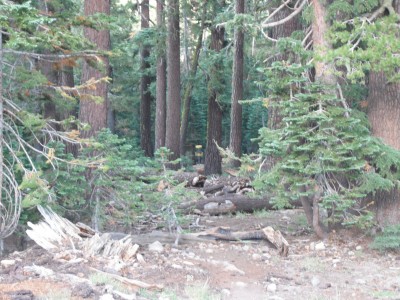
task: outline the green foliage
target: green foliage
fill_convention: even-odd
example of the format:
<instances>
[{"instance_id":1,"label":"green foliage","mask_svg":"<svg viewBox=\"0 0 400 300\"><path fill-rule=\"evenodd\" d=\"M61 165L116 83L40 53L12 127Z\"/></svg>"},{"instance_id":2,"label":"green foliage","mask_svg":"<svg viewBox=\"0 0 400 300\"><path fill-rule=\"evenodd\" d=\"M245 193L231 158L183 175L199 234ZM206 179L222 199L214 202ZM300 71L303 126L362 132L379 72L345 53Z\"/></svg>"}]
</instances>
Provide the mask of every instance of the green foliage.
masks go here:
<instances>
[{"instance_id":1,"label":"green foliage","mask_svg":"<svg viewBox=\"0 0 400 300\"><path fill-rule=\"evenodd\" d=\"M385 227L383 232L375 238L371 246L374 249L376 249L380 251L385 251L394 250L398 251L400 248L400 226L398 223L397 225L393 225Z\"/></svg>"},{"instance_id":2,"label":"green foliage","mask_svg":"<svg viewBox=\"0 0 400 300\"><path fill-rule=\"evenodd\" d=\"M397 69L400 65L400 59L398 54L400 53L400 42L398 38L398 29L397 25L398 19L398 15L391 15L377 19L373 22L368 21L365 17L355 17L351 23L339 21L335 22L332 27L330 37L334 47L326 59L335 63L341 69L337 72L342 76L346 77L353 82L363 82L369 71L374 71L378 72L382 71L386 73L390 81L395 81L400 79Z\"/></svg>"},{"instance_id":3,"label":"green foliage","mask_svg":"<svg viewBox=\"0 0 400 300\"><path fill-rule=\"evenodd\" d=\"M376 139L371 137L365 117L355 110L351 110L343 106L342 99L338 99L330 87L315 83L306 82L302 75L310 66L292 63L277 62L264 70L266 79L265 86L269 92L269 106L272 99L283 117L283 126L279 129L273 130L266 128L260 129L260 152L265 156L273 157L276 163L270 172L261 175L255 185L271 192L277 208L289 206L289 202L302 196L314 196L317 189L323 193L319 204L330 212L329 221L334 222L340 221L346 224L354 224L359 221L364 224L371 223L371 217L367 215L361 201L365 196L378 190L391 190L399 178L398 170L399 166L400 152L389 148ZM346 213L349 209L357 211L356 216Z\"/></svg>"}]
</instances>

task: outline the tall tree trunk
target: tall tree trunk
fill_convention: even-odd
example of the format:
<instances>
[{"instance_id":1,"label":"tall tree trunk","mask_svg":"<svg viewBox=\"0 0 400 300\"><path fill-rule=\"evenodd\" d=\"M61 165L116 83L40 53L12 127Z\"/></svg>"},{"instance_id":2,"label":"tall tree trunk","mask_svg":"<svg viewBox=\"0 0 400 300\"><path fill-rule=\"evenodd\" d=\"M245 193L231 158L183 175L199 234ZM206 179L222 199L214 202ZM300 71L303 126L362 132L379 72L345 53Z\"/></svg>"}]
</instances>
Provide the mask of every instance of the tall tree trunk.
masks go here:
<instances>
[{"instance_id":1,"label":"tall tree trunk","mask_svg":"<svg viewBox=\"0 0 400 300\"><path fill-rule=\"evenodd\" d=\"M100 130L107 127L107 106L108 102L107 98L108 88L108 84L104 82L96 84L96 90L88 89L83 92L87 95L86 99L81 99L80 105L79 118L81 122L87 123L91 126L90 130L81 133L82 137L92 137ZM88 40L97 45L97 49L101 51L110 50L110 35L109 30L96 30L85 26L84 31L84 35ZM98 13L110 14L110 0L85 0L84 7L84 12L85 16L89 16ZM86 62L84 61L82 73L82 82L86 82L91 79L97 80L108 75L92 67ZM107 74L109 70L109 62L107 57L101 57ZM100 98L102 99L101 103L96 102L93 97Z\"/></svg>"},{"instance_id":2,"label":"tall tree trunk","mask_svg":"<svg viewBox=\"0 0 400 300\"><path fill-rule=\"evenodd\" d=\"M239 103L239 100L243 100L243 78L244 56L243 52L244 44L244 33L242 29L236 28L234 35L234 56L233 61L232 84L231 114L230 139L230 149L239 159L241 155L242 137L242 107ZM236 0L236 4L235 9L236 15L244 14L245 2L244 0ZM237 167L241 165L239 160L233 160L233 165Z\"/></svg>"},{"instance_id":3,"label":"tall tree trunk","mask_svg":"<svg viewBox=\"0 0 400 300\"><path fill-rule=\"evenodd\" d=\"M291 19L283 24L273 27L271 31L271 37L276 40L289 37L297 30L301 30L302 26L299 16L296 16ZM278 106L270 105L268 109L268 128L272 129L276 129L280 127L282 123L282 116ZM273 22L281 20L289 16L292 12L291 8L286 7L281 10L274 16L272 20ZM273 61L286 61L290 58L287 53L280 53Z\"/></svg>"},{"instance_id":4,"label":"tall tree trunk","mask_svg":"<svg viewBox=\"0 0 400 300\"><path fill-rule=\"evenodd\" d=\"M157 0L157 25L159 33L159 38L157 52L157 59L156 82L156 105L155 128L155 149L165 146L166 122L166 62L164 48L165 50L165 41L163 33L165 24L164 11L164 0Z\"/></svg>"},{"instance_id":5,"label":"tall tree trunk","mask_svg":"<svg viewBox=\"0 0 400 300\"><path fill-rule=\"evenodd\" d=\"M218 92L215 87L216 81L221 80L219 72L221 67L217 64L211 67L209 82L208 114L207 115L207 141L205 155L205 163L204 170L206 175L215 174L221 174L222 170L222 166L221 165L222 159L216 144L221 145L222 137L222 109L218 101ZM220 52L223 47L224 41L224 27L214 27L211 32L211 51Z\"/></svg>"},{"instance_id":6,"label":"tall tree trunk","mask_svg":"<svg viewBox=\"0 0 400 300\"><path fill-rule=\"evenodd\" d=\"M369 90L368 100L368 118L371 125L373 135L381 139L385 143L400 151L400 83L389 83L386 76L383 72L371 72L369 75L368 92ZM381 191L376 193L374 199L376 215L377 221L383 225L390 224L398 224L400 217L400 192L397 188L389 192ZM400 0L395 0L393 3L396 13L400 15Z\"/></svg>"},{"instance_id":7,"label":"tall tree trunk","mask_svg":"<svg viewBox=\"0 0 400 300\"><path fill-rule=\"evenodd\" d=\"M180 152L180 123L181 108L180 85L180 41L179 18L179 0L168 0L168 34L167 57L167 66L168 70L167 77L167 107L166 130L166 147L172 151L173 153L170 158L172 160L179 158ZM169 167L175 169L179 169L179 164L174 164Z\"/></svg>"},{"instance_id":8,"label":"tall tree trunk","mask_svg":"<svg viewBox=\"0 0 400 300\"><path fill-rule=\"evenodd\" d=\"M312 27L313 32L312 37L313 37L314 57L318 57L319 59L315 61L315 80L320 82L325 85L333 87L337 82L333 72L333 66L322 59L326 56L327 51L331 48L331 46L327 39L329 26L326 19L327 11L327 2L324 0L312 0L314 12ZM322 183L318 183L313 187L308 187L313 189L314 195L309 201L313 204L312 225L315 232L321 239L325 239L327 236L326 230L323 225L320 219L319 208L320 210L319 204L323 194L322 187ZM335 93L335 90L327 88L326 93ZM306 213L309 209L308 205L303 206Z\"/></svg>"},{"instance_id":9,"label":"tall tree trunk","mask_svg":"<svg viewBox=\"0 0 400 300\"><path fill-rule=\"evenodd\" d=\"M74 82L74 71L73 67L66 66L62 66L58 73L58 86L74 87L75 83ZM56 120L62 120L66 119L71 116L78 117L78 111L77 107L69 108L70 107L58 110L56 114ZM71 153L75 158L78 154L78 145L69 143L65 143L65 153ZM66 130L63 127L62 130Z\"/></svg>"},{"instance_id":10,"label":"tall tree trunk","mask_svg":"<svg viewBox=\"0 0 400 300\"><path fill-rule=\"evenodd\" d=\"M313 40L314 56L319 57L319 59L315 61L315 79L326 85L334 86L336 88L337 79L333 72L334 70L332 65L326 62L323 58L326 57L327 53L331 46L328 40L328 31L329 27L326 18L327 13L326 8L327 5L325 0L312 0L314 11L314 19L312 25L312 29L313 31L312 36Z\"/></svg>"},{"instance_id":11,"label":"tall tree trunk","mask_svg":"<svg viewBox=\"0 0 400 300\"><path fill-rule=\"evenodd\" d=\"M203 9L201 22L200 26L200 30L194 52L188 80L187 84L184 91L183 100L182 121L180 131L180 154L181 156L185 155L185 142L186 144L188 126L191 102L191 96L194 85L194 82L197 71L200 54L201 49L203 42L203 35L205 27L205 21L207 9L207 1L203 1Z\"/></svg>"},{"instance_id":12,"label":"tall tree trunk","mask_svg":"<svg viewBox=\"0 0 400 300\"><path fill-rule=\"evenodd\" d=\"M141 147L144 152L145 156L151 157L153 153L151 138L151 95L149 89L151 82L151 78L148 73L150 66L148 59L150 55L150 51L149 46L143 45L141 51L141 70L140 95L141 99L140 106L140 141ZM149 0L142 0L141 5L141 29L145 30L149 28L149 20L150 16L149 9Z\"/></svg>"}]
</instances>

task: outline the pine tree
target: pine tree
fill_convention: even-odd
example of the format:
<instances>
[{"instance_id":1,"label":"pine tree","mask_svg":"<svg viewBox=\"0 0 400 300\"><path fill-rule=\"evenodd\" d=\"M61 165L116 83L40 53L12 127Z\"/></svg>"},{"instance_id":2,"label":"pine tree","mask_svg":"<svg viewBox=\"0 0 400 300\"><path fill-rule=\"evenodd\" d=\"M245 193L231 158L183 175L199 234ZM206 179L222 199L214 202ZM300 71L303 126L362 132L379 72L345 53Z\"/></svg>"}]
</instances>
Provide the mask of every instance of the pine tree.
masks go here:
<instances>
[{"instance_id":1,"label":"pine tree","mask_svg":"<svg viewBox=\"0 0 400 300\"><path fill-rule=\"evenodd\" d=\"M85 91L85 96L81 100L79 114L79 121L90 124L90 130L81 133L83 137L89 137L93 136L103 128L107 128L108 94L108 84L103 81L95 84L95 89L90 88ZM85 37L94 44L99 51L106 51L110 50L110 34L108 29L96 29L88 27L85 27L84 32ZM84 62L82 73L82 82L86 82L90 80L99 80L109 75L109 63L107 57L102 57L102 66L104 70L103 72L92 66L93 61L88 61ZM85 0L84 5L84 11L86 17L98 13L110 14L110 0Z\"/></svg>"}]
</instances>

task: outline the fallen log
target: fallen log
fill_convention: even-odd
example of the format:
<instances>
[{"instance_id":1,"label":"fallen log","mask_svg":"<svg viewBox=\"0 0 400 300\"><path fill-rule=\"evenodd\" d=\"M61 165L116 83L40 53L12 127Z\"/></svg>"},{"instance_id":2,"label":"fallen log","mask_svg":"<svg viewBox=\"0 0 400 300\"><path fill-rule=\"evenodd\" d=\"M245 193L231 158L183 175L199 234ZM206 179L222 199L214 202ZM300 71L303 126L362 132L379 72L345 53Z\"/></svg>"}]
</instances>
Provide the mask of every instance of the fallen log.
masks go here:
<instances>
[{"instance_id":1,"label":"fallen log","mask_svg":"<svg viewBox=\"0 0 400 300\"><path fill-rule=\"evenodd\" d=\"M206 231L195 234L199 237L209 237L214 238L217 240L238 241L247 240L264 240L272 244L278 251L281 256L287 256L289 249L289 244L286 240L282 235L280 231L275 231L272 227L268 226L260 230L247 231L243 232L235 232L231 231L229 227L216 227Z\"/></svg>"},{"instance_id":2,"label":"fallen log","mask_svg":"<svg viewBox=\"0 0 400 300\"><path fill-rule=\"evenodd\" d=\"M145 235L131 235L120 233L95 233L92 237L85 239L79 236L79 228L67 220L59 216L49 208L39 208L44 220L35 225L30 222L28 226L32 228L26 231L35 242L48 251L58 253L62 251L71 249L77 255L83 252L85 257L93 259L100 256L104 258L117 258L123 261L131 261L136 255L140 245L145 245L158 241L162 243L168 243L172 244L178 241L181 243L189 242L198 242L222 240L229 241L256 240L265 240L274 246L278 251L280 255L287 256L289 245L279 231L275 231L272 227L267 227L260 230L245 232L233 232L229 228L223 227L212 228L203 232L186 234L180 233L153 232ZM94 232L83 226L86 234L90 236L91 232Z\"/></svg>"},{"instance_id":3,"label":"fallen log","mask_svg":"<svg viewBox=\"0 0 400 300\"><path fill-rule=\"evenodd\" d=\"M235 194L227 194L227 195L212 197L205 199L201 199L197 201L194 201L183 203L177 207L185 211L185 212L189 212L194 209L197 209L203 212L207 211L208 206L210 203L214 203L213 209L216 213L215 214L220 214L232 212L248 212L250 213L255 211L264 209L267 210L271 210L275 209L273 205L268 198L252 198L248 196L239 195ZM290 203L294 207L301 207L301 201L294 201ZM223 207L230 206L225 212L223 209L218 209L217 205ZM213 211L208 211L208 213L213 214Z\"/></svg>"},{"instance_id":4,"label":"fallen log","mask_svg":"<svg viewBox=\"0 0 400 300\"><path fill-rule=\"evenodd\" d=\"M221 190L225 187L225 184L223 183L220 184L212 185L204 187L202 190L202 193L203 191L205 195L206 194L212 193L216 191Z\"/></svg>"},{"instance_id":5,"label":"fallen log","mask_svg":"<svg viewBox=\"0 0 400 300\"><path fill-rule=\"evenodd\" d=\"M173 177L177 182L181 183L185 182L186 183L186 187L204 187L207 177L203 175L191 172L190 173L186 172L182 173L178 173Z\"/></svg>"}]
</instances>

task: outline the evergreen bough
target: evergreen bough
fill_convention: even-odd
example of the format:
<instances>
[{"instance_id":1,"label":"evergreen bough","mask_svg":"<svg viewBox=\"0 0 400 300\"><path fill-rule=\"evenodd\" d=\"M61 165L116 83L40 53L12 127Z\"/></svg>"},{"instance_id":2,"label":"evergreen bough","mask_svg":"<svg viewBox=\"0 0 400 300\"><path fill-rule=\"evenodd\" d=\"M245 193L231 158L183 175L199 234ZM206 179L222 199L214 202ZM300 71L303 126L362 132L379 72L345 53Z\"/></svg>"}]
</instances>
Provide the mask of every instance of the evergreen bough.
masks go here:
<instances>
[{"instance_id":1,"label":"evergreen bough","mask_svg":"<svg viewBox=\"0 0 400 300\"><path fill-rule=\"evenodd\" d=\"M255 184L260 189L269 192L277 208L290 207L290 202L305 197L310 201L316 197L318 205L328 213L327 221L331 223L356 224L363 226L371 225L373 218L367 207L374 202L367 198L378 190L391 190L397 185L400 167L400 152L385 145L379 140L371 136L365 115L354 109L349 109L344 100L336 95L336 88L309 81L304 74L309 71L310 65L282 61L273 63L271 67L262 70L266 77L265 87L269 90L269 97L264 100L266 106L276 105L283 119L280 128L274 130L267 128L260 129L260 151L263 156L270 157L275 163L269 172L261 173Z\"/></svg>"}]
</instances>

